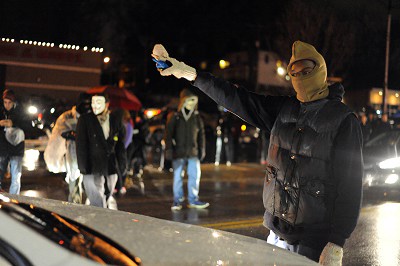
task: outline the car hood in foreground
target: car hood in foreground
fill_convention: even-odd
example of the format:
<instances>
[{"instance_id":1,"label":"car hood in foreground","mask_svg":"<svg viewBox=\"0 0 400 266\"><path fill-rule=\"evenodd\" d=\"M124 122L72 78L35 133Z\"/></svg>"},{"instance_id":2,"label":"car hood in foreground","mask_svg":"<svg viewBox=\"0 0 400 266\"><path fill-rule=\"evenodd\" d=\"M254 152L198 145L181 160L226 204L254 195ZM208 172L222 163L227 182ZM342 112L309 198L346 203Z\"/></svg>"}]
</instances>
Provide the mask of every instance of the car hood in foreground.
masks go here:
<instances>
[{"instance_id":1,"label":"car hood in foreground","mask_svg":"<svg viewBox=\"0 0 400 266\"><path fill-rule=\"evenodd\" d=\"M81 223L115 241L140 259L144 265L273 265L277 266L284 265L319 265L307 258L273 246L262 240L223 231L206 228L199 226L164 220L137 214L83 205L73 204L61 201L5 194L7 197L45 209ZM5 228L0 226L0 230L8 230Z\"/></svg>"}]
</instances>

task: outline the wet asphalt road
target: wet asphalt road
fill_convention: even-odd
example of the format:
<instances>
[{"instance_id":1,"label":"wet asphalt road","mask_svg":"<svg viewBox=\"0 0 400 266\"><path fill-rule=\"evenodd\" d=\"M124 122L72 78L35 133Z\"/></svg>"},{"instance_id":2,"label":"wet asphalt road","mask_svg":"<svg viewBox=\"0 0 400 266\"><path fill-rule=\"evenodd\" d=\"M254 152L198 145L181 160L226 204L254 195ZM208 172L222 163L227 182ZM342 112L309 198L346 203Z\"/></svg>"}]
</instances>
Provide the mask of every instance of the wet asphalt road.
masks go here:
<instances>
[{"instance_id":1,"label":"wet asphalt road","mask_svg":"<svg viewBox=\"0 0 400 266\"><path fill-rule=\"evenodd\" d=\"M230 167L223 165L216 167L211 164L202 164L202 176L200 190L200 200L210 202L210 207L202 210L196 210L185 208L177 212L172 212L170 208L172 200L172 173L166 172L160 172L155 168L146 166L142 184L135 178L124 196L116 196L118 209L122 211L133 212L158 218L199 225L232 232L263 239L267 236L268 232L262 225L263 206L262 201L262 188L264 172L262 165L245 163L235 164ZM375 191L364 193L363 206L356 229L345 245L343 265L355 266L362 265L400 265L400 192ZM21 195L34 196L60 200L67 200L68 191L63 174L52 174L48 172L39 153L32 152L24 162ZM3 182L3 188L8 190L9 178Z\"/></svg>"}]
</instances>

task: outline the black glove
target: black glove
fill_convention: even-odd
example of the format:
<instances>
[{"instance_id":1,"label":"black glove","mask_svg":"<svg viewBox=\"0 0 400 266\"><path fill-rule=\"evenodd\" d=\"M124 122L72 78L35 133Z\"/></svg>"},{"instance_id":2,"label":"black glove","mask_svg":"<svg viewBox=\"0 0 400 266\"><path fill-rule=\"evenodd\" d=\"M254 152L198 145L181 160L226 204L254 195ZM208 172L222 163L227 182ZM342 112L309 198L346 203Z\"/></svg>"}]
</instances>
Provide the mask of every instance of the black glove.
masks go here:
<instances>
[{"instance_id":1,"label":"black glove","mask_svg":"<svg viewBox=\"0 0 400 266\"><path fill-rule=\"evenodd\" d=\"M170 148L170 150L166 150L165 153L165 159L169 161L172 161L173 159L173 152Z\"/></svg>"},{"instance_id":2,"label":"black glove","mask_svg":"<svg viewBox=\"0 0 400 266\"><path fill-rule=\"evenodd\" d=\"M72 130L70 131L64 132L60 135L67 140L75 140L76 138L76 132Z\"/></svg>"}]
</instances>

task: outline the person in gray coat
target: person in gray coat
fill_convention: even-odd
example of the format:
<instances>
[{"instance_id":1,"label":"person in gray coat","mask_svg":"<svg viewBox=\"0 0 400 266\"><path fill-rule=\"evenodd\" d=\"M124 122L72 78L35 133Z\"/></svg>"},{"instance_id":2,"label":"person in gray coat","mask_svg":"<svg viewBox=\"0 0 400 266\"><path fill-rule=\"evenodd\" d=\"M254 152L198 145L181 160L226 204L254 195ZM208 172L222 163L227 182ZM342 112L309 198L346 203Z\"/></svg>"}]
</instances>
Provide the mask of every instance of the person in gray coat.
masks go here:
<instances>
[{"instance_id":1,"label":"person in gray coat","mask_svg":"<svg viewBox=\"0 0 400 266\"><path fill-rule=\"evenodd\" d=\"M61 114L57 119L48 141L44 154L44 159L49 171L55 173L66 172L65 180L68 184L69 189L68 202L77 203L82 203L82 194L83 190L82 185L82 176L78 168L75 139L76 137L76 127L78 119L80 116L91 111L91 95L84 93L80 93L78 99L77 104L70 109Z\"/></svg>"}]
</instances>

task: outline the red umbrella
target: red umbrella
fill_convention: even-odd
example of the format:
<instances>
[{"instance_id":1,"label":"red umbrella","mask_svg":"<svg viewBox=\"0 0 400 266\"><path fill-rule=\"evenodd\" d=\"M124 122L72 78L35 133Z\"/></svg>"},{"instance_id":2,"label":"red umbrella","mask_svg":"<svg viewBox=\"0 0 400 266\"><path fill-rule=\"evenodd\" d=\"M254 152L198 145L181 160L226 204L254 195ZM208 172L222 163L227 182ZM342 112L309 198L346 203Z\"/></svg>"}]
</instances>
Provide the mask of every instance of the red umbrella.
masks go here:
<instances>
[{"instance_id":1,"label":"red umbrella","mask_svg":"<svg viewBox=\"0 0 400 266\"><path fill-rule=\"evenodd\" d=\"M90 88L87 92L88 94L105 93L109 96L110 102L110 108L118 107L121 108L134 111L139 111L142 106L142 105L139 99L132 93L126 89L117 87L109 86L98 86L100 87L96 87Z\"/></svg>"}]
</instances>

